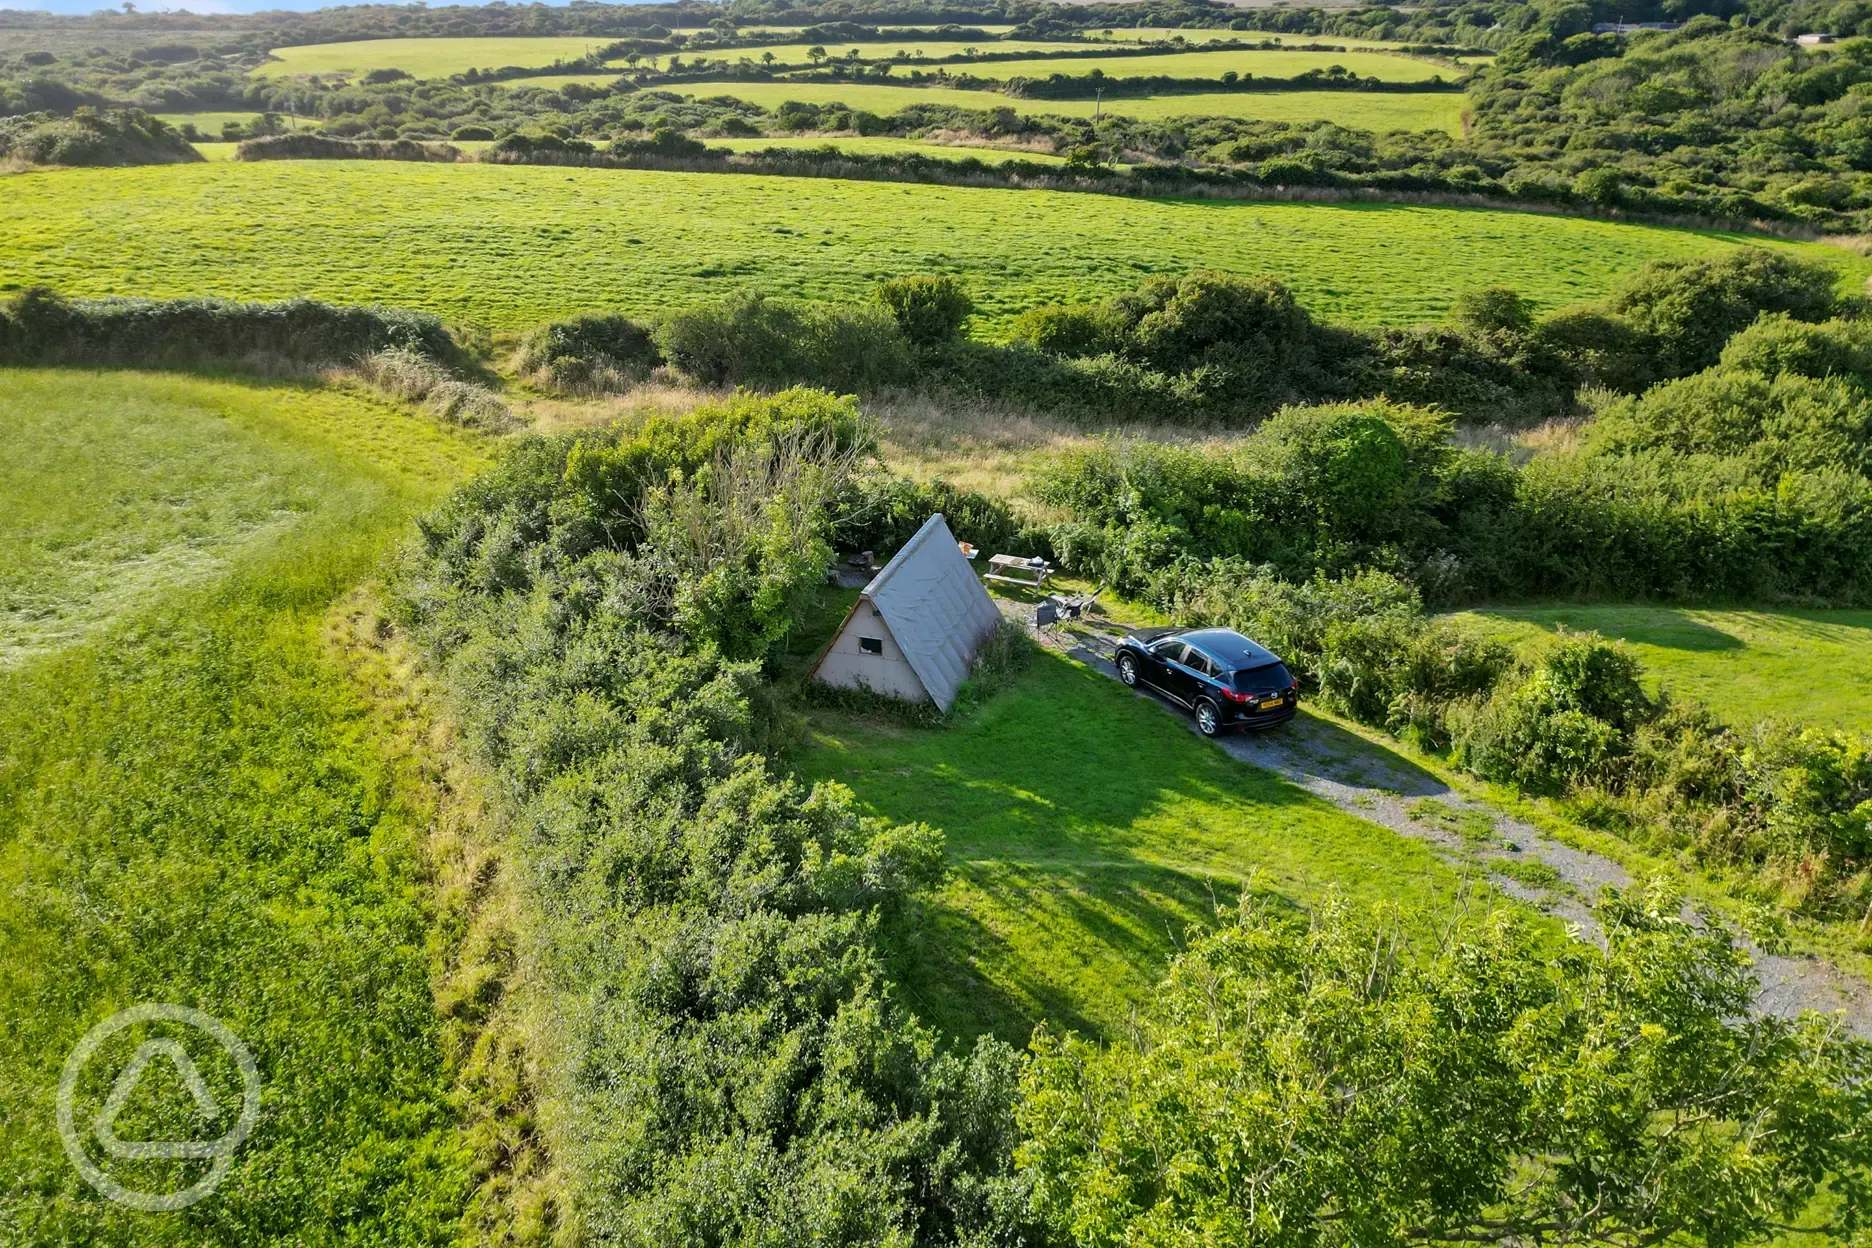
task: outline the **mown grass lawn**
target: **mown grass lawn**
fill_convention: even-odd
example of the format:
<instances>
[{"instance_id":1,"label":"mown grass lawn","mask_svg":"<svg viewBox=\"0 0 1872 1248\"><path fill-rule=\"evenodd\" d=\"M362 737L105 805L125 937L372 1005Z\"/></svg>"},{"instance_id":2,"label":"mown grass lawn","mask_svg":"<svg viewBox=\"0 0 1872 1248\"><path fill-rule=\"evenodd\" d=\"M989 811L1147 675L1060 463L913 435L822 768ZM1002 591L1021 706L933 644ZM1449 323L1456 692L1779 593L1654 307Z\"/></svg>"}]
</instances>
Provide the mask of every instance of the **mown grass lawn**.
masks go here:
<instances>
[{"instance_id":1,"label":"mown grass lawn","mask_svg":"<svg viewBox=\"0 0 1872 1248\"><path fill-rule=\"evenodd\" d=\"M0 552L0 578L83 627L0 669L0 1050L0 1217L8 1245L452 1243L473 1176L451 1095L430 979L436 951L420 844L426 828L414 777L386 760L365 709L320 642L332 600L373 570L416 513L483 459L479 445L377 401L326 391L151 374L0 371L0 514L26 519ZM252 1050L263 1082L260 1121L217 1193L185 1212L151 1215L106 1202L83 1183L59 1144L53 1101L66 1055L94 1022L147 1001L188 1004L221 1019ZM214 1138L228 1123L202 1124L159 1084L142 1088L117 1126L124 1139ZM113 1177L146 1191L175 1191L202 1174L201 1162L112 1162ZM79 1122L87 1122L139 1035L123 1032L82 1083ZM238 1085L208 1065L220 1105L238 1104Z\"/></svg>"},{"instance_id":2,"label":"mown grass lawn","mask_svg":"<svg viewBox=\"0 0 1872 1248\"><path fill-rule=\"evenodd\" d=\"M1267 772L1244 765L1194 735L1159 705L1064 657L1040 654L1018 683L951 727L925 730L823 710L814 713L810 742L794 761L803 776L846 783L872 812L898 822L928 821L946 832L951 878L891 933L896 977L918 1013L963 1039L985 1028L1023 1044L1036 1022L1102 1033L1118 1027L1193 924L1213 924L1215 906L1236 902L1244 886L1304 904L1337 889L1358 904L1423 902L1455 892L1460 881L1426 846L1352 817Z\"/></svg>"},{"instance_id":3,"label":"mown grass lawn","mask_svg":"<svg viewBox=\"0 0 1872 1248\"><path fill-rule=\"evenodd\" d=\"M1555 634L1560 629L1593 631L1629 642L1656 685L1703 702L1728 723L1748 724L1771 716L1821 726L1872 730L1872 610L1708 610L1647 606L1559 605L1484 609L1456 615L1508 640L1521 642Z\"/></svg>"},{"instance_id":4,"label":"mown grass lawn","mask_svg":"<svg viewBox=\"0 0 1872 1248\"><path fill-rule=\"evenodd\" d=\"M990 335L1035 302L1094 298L1131 288L1144 277L1212 267L1287 281L1316 316L1358 324L1405 324L1439 319L1457 293L1474 286L1511 285L1544 309L1598 297L1649 259L1708 255L1748 241L1830 264L1854 290L1872 270L1872 261L1834 247L1528 213L1395 205L1149 200L1069 193L755 176L396 162L273 161L51 171L11 176L0 199L0 291L44 282L70 295L217 295L265 300L300 295L347 303L376 302L431 311L499 330L524 329L579 310L609 308L640 313L695 303L752 285L772 293L835 299L866 299L877 279L916 272L954 272L968 277Z\"/></svg>"}]
</instances>

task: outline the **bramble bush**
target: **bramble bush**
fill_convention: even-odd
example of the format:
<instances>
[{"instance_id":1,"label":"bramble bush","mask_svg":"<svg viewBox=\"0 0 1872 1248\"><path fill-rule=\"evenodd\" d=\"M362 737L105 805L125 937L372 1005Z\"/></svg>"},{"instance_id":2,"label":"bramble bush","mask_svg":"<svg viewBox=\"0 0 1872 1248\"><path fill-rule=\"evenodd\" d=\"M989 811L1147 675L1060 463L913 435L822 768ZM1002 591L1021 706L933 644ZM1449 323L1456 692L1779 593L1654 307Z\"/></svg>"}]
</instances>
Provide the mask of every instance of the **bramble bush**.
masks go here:
<instances>
[{"instance_id":1,"label":"bramble bush","mask_svg":"<svg viewBox=\"0 0 1872 1248\"><path fill-rule=\"evenodd\" d=\"M928 348L957 337L974 306L962 282L954 276L919 275L880 282L875 293L876 300L889 310L907 339L916 347Z\"/></svg>"},{"instance_id":2,"label":"bramble bush","mask_svg":"<svg viewBox=\"0 0 1872 1248\"><path fill-rule=\"evenodd\" d=\"M174 128L138 109L98 111L83 106L67 117L47 110L0 117L0 161L11 159L39 165L99 166L201 162L202 156Z\"/></svg>"}]
</instances>

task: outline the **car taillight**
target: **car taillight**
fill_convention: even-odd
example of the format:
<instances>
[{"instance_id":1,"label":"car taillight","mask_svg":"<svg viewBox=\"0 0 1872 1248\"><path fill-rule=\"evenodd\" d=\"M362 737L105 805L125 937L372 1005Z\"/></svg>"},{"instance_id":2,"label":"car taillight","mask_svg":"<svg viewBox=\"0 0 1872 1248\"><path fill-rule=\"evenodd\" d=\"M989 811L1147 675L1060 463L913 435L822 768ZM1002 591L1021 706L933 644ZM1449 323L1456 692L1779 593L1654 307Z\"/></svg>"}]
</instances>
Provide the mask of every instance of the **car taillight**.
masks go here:
<instances>
[{"instance_id":1,"label":"car taillight","mask_svg":"<svg viewBox=\"0 0 1872 1248\"><path fill-rule=\"evenodd\" d=\"M1222 687L1221 691L1226 699L1238 703L1245 703L1251 701L1251 695L1245 694L1226 687Z\"/></svg>"}]
</instances>

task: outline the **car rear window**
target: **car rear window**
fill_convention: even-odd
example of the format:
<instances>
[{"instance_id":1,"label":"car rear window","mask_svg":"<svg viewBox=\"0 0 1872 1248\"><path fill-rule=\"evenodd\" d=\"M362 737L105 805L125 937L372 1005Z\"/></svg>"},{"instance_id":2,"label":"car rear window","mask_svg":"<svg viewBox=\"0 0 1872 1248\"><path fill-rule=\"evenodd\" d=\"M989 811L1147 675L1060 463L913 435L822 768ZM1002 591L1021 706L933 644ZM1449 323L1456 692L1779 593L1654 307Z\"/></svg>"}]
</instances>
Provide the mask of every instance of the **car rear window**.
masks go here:
<instances>
[{"instance_id":1,"label":"car rear window","mask_svg":"<svg viewBox=\"0 0 1872 1248\"><path fill-rule=\"evenodd\" d=\"M1277 662L1250 669L1239 670L1233 673L1234 688L1240 693L1265 693L1287 688L1293 679L1284 664Z\"/></svg>"}]
</instances>

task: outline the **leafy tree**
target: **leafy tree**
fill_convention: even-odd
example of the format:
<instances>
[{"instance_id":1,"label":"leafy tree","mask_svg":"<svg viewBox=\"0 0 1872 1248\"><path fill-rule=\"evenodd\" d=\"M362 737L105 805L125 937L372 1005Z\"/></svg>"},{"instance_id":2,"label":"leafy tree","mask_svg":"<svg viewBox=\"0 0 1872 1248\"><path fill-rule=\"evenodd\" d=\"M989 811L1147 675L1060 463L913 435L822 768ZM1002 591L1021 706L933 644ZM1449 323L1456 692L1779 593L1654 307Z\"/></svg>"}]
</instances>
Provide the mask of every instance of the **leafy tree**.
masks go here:
<instances>
[{"instance_id":1,"label":"leafy tree","mask_svg":"<svg viewBox=\"0 0 1872 1248\"><path fill-rule=\"evenodd\" d=\"M1334 902L1303 923L1249 902L1218 931L1191 944L1127 1037L1108 1046L1041 1032L1021 1087L1019 1163L1054 1234L1077 1245L1258 1245L1383 1248L1444 1243L1649 1246L1667 1241L1725 1245L1764 1241L1808 1215L1824 1184L1832 1194L1832 1231L1850 1235L1872 1219L1871 1049L1815 1014L1792 1020L1751 1015L1755 981L1745 956L1714 918L1685 921L1679 894L1656 882L1626 894L1610 889L1596 910L1604 947L1579 938L1556 943L1510 912L1492 912L1431 943L1408 941L1396 915L1358 918Z\"/></svg>"}]
</instances>

